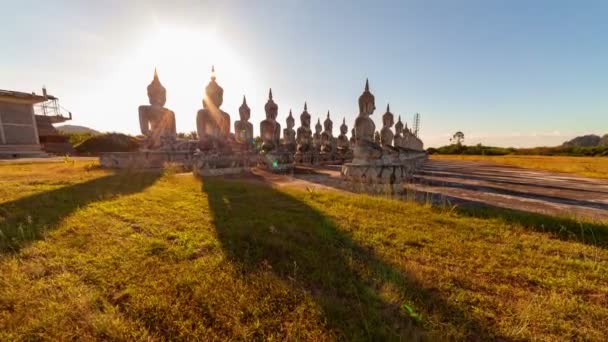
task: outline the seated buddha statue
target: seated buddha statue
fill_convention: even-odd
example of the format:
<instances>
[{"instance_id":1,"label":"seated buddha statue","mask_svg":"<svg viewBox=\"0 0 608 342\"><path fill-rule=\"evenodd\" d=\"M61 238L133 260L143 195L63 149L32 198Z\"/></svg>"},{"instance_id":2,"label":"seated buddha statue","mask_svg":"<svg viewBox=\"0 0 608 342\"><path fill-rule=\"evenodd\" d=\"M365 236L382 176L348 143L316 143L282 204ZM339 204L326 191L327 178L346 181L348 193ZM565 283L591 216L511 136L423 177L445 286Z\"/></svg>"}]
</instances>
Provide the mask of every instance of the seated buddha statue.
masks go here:
<instances>
[{"instance_id":1,"label":"seated buddha statue","mask_svg":"<svg viewBox=\"0 0 608 342\"><path fill-rule=\"evenodd\" d=\"M400 148L404 148L404 138L402 132L403 134L403 127L404 127L400 117L399 115L397 123L395 125L395 133L394 137L393 142L394 147Z\"/></svg>"},{"instance_id":2,"label":"seated buddha statue","mask_svg":"<svg viewBox=\"0 0 608 342\"><path fill-rule=\"evenodd\" d=\"M340 134L337 138L336 146L337 152L339 155L343 156L347 154L350 150L350 142L348 137L347 136L348 128L345 122L345 117L340 127Z\"/></svg>"},{"instance_id":3,"label":"seated buddha statue","mask_svg":"<svg viewBox=\"0 0 608 342\"><path fill-rule=\"evenodd\" d=\"M315 126L315 132L313 136L313 148L315 151L319 151L321 146L321 140L322 126L320 122L320 118L319 118L317 123Z\"/></svg>"},{"instance_id":4,"label":"seated buddha statue","mask_svg":"<svg viewBox=\"0 0 608 342\"><path fill-rule=\"evenodd\" d=\"M269 93L269 97L265 107L266 119L260 123L260 133L262 141L262 150L266 153L270 152L274 150L279 147L280 129L280 124L276 120L278 112L278 106L273 100L272 90L270 89Z\"/></svg>"},{"instance_id":5,"label":"seated buddha statue","mask_svg":"<svg viewBox=\"0 0 608 342\"><path fill-rule=\"evenodd\" d=\"M382 149L379 143L379 139L375 139L375 125L369 116L372 115L375 109L375 98L369 89L369 82L366 80L365 90L359 98L359 114L355 121L355 133L356 145L354 151L354 161L363 163L373 161L379 159L382 155Z\"/></svg>"},{"instance_id":6,"label":"seated buddha statue","mask_svg":"<svg viewBox=\"0 0 608 342\"><path fill-rule=\"evenodd\" d=\"M295 125L295 121L293 117L291 109L290 108L289 114L286 120L286 127L283 131L283 143L286 150L293 153L296 149L296 132L293 128Z\"/></svg>"},{"instance_id":7,"label":"seated buddha statue","mask_svg":"<svg viewBox=\"0 0 608 342\"><path fill-rule=\"evenodd\" d=\"M240 119L234 122L235 133L235 137L236 143L241 145L244 150L250 150L253 146L253 125L249 122L250 116L251 111L247 104L245 96L243 96L243 101L239 109L239 113Z\"/></svg>"},{"instance_id":8,"label":"seated buddha statue","mask_svg":"<svg viewBox=\"0 0 608 342\"><path fill-rule=\"evenodd\" d=\"M230 115L220 109L223 102L223 88L216 83L216 79L214 67L212 67L211 79L205 89L205 94L203 100L203 109L199 110L197 114L197 131L199 138L199 148L203 150L220 149L225 148L230 137Z\"/></svg>"},{"instance_id":9,"label":"seated buddha statue","mask_svg":"<svg viewBox=\"0 0 608 342\"><path fill-rule=\"evenodd\" d=\"M163 141L170 140L175 140L176 136L176 129L175 116L174 112L164 107L166 100L166 90L160 82L156 69L155 69L153 81L148 85L147 90L150 105L143 105L138 108L141 133L147 138L146 144L146 148L153 149L157 149L161 147Z\"/></svg>"},{"instance_id":10,"label":"seated buddha statue","mask_svg":"<svg viewBox=\"0 0 608 342\"><path fill-rule=\"evenodd\" d=\"M324 130L321 134L321 145L320 149L321 153L326 154L332 154L335 150L335 140L333 136L333 123L330 117L330 112L328 111L326 119L324 121L323 126Z\"/></svg>"},{"instance_id":11,"label":"seated buddha statue","mask_svg":"<svg viewBox=\"0 0 608 342\"><path fill-rule=\"evenodd\" d=\"M354 126L351 130L351 138L349 140L351 150L354 150L356 144L356 140L355 129Z\"/></svg>"},{"instance_id":12,"label":"seated buddha statue","mask_svg":"<svg viewBox=\"0 0 608 342\"><path fill-rule=\"evenodd\" d=\"M297 141L297 153L302 154L307 152L311 150L312 138L312 132L310 127L311 121L311 117L307 110L307 105L305 102L304 106L304 110L300 116L300 120L301 126L297 130L296 143Z\"/></svg>"}]
</instances>

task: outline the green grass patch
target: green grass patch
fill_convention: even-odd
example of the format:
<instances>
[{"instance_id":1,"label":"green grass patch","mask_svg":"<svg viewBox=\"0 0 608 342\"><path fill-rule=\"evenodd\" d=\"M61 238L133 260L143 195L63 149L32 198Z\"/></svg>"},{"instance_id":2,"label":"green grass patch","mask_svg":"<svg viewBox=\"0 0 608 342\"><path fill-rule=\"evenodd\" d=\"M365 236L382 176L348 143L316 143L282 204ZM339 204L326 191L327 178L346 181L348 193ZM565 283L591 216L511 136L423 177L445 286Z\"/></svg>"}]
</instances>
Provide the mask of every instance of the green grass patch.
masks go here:
<instances>
[{"instance_id":1,"label":"green grass patch","mask_svg":"<svg viewBox=\"0 0 608 342\"><path fill-rule=\"evenodd\" d=\"M339 340L527 340L603 340L608 332L608 251L601 238L594 242L559 233L560 222L541 217L527 220L488 211L477 215L396 200L321 191L311 192L217 179L198 180L188 174L112 173L78 162L67 164L0 165L3 189L0 193L0 247L0 340ZM598 237L605 225L577 222ZM549 228L538 230L539 219Z\"/></svg>"}]
</instances>

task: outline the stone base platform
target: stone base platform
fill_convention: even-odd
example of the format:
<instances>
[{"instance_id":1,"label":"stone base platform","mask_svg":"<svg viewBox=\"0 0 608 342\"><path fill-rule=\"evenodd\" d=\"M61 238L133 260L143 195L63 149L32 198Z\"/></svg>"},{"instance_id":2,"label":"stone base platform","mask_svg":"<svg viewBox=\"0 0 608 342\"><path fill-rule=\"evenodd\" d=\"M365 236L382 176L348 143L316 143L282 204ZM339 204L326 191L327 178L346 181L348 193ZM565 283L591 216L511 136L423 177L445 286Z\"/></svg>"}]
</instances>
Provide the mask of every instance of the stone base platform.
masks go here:
<instances>
[{"instance_id":1,"label":"stone base platform","mask_svg":"<svg viewBox=\"0 0 608 342\"><path fill-rule=\"evenodd\" d=\"M260 154L257 159L257 166L263 169L273 172L288 172L294 169L294 157L292 153L288 152L283 152L279 151L277 152L272 152L264 154Z\"/></svg>"},{"instance_id":2,"label":"stone base platform","mask_svg":"<svg viewBox=\"0 0 608 342\"><path fill-rule=\"evenodd\" d=\"M242 152L238 152L230 155L214 154L207 154L199 153L194 156L193 174L200 177L211 176L217 176L237 174L249 171L252 167L256 165L257 157L256 153Z\"/></svg>"},{"instance_id":3,"label":"stone base platform","mask_svg":"<svg viewBox=\"0 0 608 342\"><path fill-rule=\"evenodd\" d=\"M101 167L119 169L160 169L164 168L168 165L176 165L190 171L194 163L194 153L187 151L139 151L137 152L110 152L100 154L99 159Z\"/></svg>"},{"instance_id":4,"label":"stone base platform","mask_svg":"<svg viewBox=\"0 0 608 342\"><path fill-rule=\"evenodd\" d=\"M405 158L390 162L384 160L368 161L369 162L355 160L351 163L347 163L342 166L341 172L341 176L343 180L356 183L373 184L402 184L411 179L412 175L417 168L428 159L427 153L421 152L419 153L413 153Z\"/></svg>"}]
</instances>

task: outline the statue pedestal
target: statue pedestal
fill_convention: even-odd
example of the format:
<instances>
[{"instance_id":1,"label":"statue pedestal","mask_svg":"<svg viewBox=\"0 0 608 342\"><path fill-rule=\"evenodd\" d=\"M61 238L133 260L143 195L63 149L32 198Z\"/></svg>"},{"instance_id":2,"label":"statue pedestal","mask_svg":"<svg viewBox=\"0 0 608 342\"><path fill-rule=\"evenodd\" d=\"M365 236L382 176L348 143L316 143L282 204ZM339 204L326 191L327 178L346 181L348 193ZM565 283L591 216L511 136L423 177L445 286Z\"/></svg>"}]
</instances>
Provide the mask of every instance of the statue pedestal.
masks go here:
<instances>
[{"instance_id":1,"label":"statue pedestal","mask_svg":"<svg viewBox=\"0 0 608 342\"><path fill-rule=\"evenodd\" d=\"M199 152L194 155L193 174L200 177L209 176L217 176L242 173L248 171L256 162L256 156L254 153L246 152L237 152L229 155L221 154L217 152L206 153L202 152Z\"/></svg>"},{"instance_id":2,"label":"statue pedestal","mask_svg":"<svg viewBox=\"0 0 608 342\"><path fill-rule=\"evenodd\" d=\"M343 180L351 182L368 184L372 185L401 184L407 181L415 170L425 161L429 158L426 152L414 151L402 151L396 158L392 157L388 161L388 158L384 158L372 160L367 160L355 159L353 162L344 164L341 171L341 176Z\"/></svg>"},{"instance_id":3,"label":"statue pedestal","mask_svg":"<svg viewBox=\"0 0 608 342\"><path fill-rule=\"evenodd\" d=\"M189 151L168 151L154 150L148 151L145 150L136 152L115 152L101 153L99 157L100 166L104 168L121 169L162 169L170 165L176 165L186 170L191 169L193 164L193 153Z\"/></svg>"},{"instance_id":4,"label":"statue pedestal","mask_svg":"<svg viewBox=\"0 0 608 342\"><path fill-rule=\"evenodd\" d=\"M263 152L258 155L257 162L258 167L268 170L272 172L287 172L293 170L294 166L294 156L291 152L287 151L270 151L265 153Z\"/></svg>"}]
</instances>

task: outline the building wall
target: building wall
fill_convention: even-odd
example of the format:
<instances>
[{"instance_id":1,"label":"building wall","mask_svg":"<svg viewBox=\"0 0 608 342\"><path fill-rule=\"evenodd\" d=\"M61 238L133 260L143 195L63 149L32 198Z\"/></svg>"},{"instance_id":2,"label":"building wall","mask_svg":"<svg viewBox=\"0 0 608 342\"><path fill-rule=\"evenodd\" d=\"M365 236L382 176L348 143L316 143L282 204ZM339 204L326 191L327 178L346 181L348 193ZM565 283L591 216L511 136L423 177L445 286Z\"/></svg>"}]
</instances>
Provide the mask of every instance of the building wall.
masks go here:
<instances>
[{"instance_id":1,"label":"building wall","mask_svg":"<svg viewBox=\"0 0 608 342\"><path fill-rule=\"evenodd\" d=\"M33 113L33 108L31 104L23 103L0 102L0 144L12 145L18 145L27 144L31 145L39 143L37 134L36 125Z\"/></svg>"}]
</instances>

